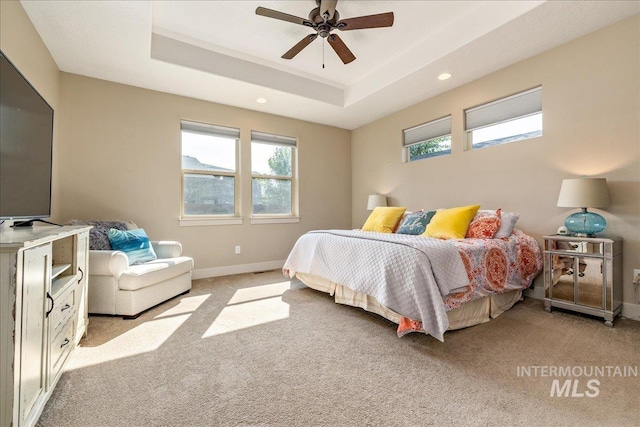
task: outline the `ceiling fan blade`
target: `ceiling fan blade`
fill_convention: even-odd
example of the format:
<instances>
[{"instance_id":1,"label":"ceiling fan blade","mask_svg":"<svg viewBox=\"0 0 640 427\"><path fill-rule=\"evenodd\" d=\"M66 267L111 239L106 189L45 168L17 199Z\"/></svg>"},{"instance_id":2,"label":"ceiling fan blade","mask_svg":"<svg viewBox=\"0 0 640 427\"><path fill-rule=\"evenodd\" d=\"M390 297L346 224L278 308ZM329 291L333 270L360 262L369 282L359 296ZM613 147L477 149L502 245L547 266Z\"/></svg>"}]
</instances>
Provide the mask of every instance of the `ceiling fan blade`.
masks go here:
<instances>
[{"instance_id":1,"label":"ceiling fan blade","mask_svg":"<svg viewBox=\"0 0 640 427\"><path fill-rule=\"evenodd\" d=\"M394 16L393 12L388 12L386 13L350 18L341 20L337 23L336 27L342 31L353 30L372 28L389 27L393 25L394 20Z\"/></svg>"},{"instance_id":2,"label":"ceiling fan blade","mask_svg":"<svg viewBox=\"0 0 640 427\"><path fill-rule=\"evenodd\" d=\"M284 21L291 22L297 24L306 26L313 27L313 23L309 20L292 15L266 8L262 7L257 7L255 14Z\"/></svg>"},{"instance_id":3,"label":"ceiling fan blade","mask_svg":"<svg viewBox=\"0 0 640 427\"><path fill-rule=\"evenodd\" d=\"M319 5L320 11L319 9L320 16L324 16L325 12L328 12L329 17L328 15L327 21L333 18L335 12L337 1L338 0L321 0Z\"/></svg>"},{"instance_id":4,"label":"ceiling fan blade","mask_svg":"<svg viewBox=\"0 0 640 427\"><path fill-rule=\"evenodd\" d=\"M356 59L356 58L339 36L335 34L330 34L327 38L328 42L340 58L345 65L351 62Z\"/></svg>"},{"instance_id":5,"label":"ceiling fan blade","mask_svg":"<svg viewBox=\"0 0 640 427\"><path fill-rule=\"evenodd\" d=\"M312 34L305 37L282 56L283 59L291 59L294 57L307 46L319 36L316 34Z\"/></svg>"}]
</instances>

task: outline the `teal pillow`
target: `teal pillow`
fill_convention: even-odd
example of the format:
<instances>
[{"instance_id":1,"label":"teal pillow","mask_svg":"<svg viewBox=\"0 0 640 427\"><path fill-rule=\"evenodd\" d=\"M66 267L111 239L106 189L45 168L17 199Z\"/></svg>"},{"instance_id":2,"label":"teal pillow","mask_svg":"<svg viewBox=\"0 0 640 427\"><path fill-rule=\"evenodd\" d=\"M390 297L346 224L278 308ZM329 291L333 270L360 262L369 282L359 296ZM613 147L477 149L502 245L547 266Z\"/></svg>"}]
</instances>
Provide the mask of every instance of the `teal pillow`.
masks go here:
<instances>
[{"instance_id":1,"label":"teal pillow","mask_svg":"<svg viewBox=\"0 0 640 427\"><path fill-rule=\"evenodd\" d=\"M134 265L158 259L144 230L145 229L123 230L119 230L111 228L108 233L108 238L113 249L125 252L129 261L129 265Z\"/></svg>"},{"instance_id":2,"label":"teal pillow","mask_svg":"<svg viewBox=\"0 0 640 427\"><path fill-rule=\"evenodd\" d=\"M406 215L401 224L396 232L398 234L420 235L424 233L426 229L426 227L429 223L434 215L436 211L418 211Z\"/></svg>"}]
</instances>

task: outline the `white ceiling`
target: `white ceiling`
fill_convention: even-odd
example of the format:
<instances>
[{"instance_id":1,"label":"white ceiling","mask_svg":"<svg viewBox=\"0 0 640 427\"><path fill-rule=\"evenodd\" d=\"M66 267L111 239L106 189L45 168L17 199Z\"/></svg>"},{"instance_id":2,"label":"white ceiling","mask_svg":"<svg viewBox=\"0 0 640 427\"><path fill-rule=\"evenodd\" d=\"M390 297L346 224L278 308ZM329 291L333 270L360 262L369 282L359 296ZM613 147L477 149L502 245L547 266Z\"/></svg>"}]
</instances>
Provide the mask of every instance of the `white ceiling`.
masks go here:
<instances>
[{"instance_id":1,"label":"white ceiling","mask_svg":"<svg viewBox=\"0 0 640 427\"><path fill-rule=\"evenodd\" d=\"M270 1L20 1L60 69L66 72L349 129L355 128L546 50L640 12L639 1L338 1L337 9L342 19L393 11L395 16L393 27L337 32L357 58L352 64L344 65L330 47L319 37L292 60L280 59L281 55L312 31L304 26L256 15L254 10L261 6L304 18L316 6L314 0ZM440 82L436 77L444 72L452 73L452 79ZM263 105L255 102L260 96L268 100Z\"/></svg>"}]
</instances>

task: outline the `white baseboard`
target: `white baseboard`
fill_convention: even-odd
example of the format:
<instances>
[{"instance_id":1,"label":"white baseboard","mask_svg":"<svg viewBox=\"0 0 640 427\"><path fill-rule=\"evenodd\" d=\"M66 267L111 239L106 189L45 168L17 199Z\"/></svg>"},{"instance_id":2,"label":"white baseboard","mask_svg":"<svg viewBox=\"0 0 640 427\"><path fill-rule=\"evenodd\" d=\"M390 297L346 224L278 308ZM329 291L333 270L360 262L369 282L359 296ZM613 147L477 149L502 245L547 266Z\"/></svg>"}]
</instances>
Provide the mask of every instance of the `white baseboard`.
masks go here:
<instances>
[{"instance_id":1,"label":"white baseboard","mask_svg":"<svg viewBox=\"0 0 640 427\"><path fill-rule=\"evenodd\" d=\"M258 263L226 266L201 269L196 269L192 271L192 279L199 279L237 274L247 273L271 270L280 269L284 266L285 260L278 260L276 261L270 261Z\"/></svg>"},{"instance_id":2,"label":"white baseboard","mask_svg":"<svg viewBox=\"0 0 640 427\"><path fill-rule=\"evenodd\" d=\"M622 308L622 314L621 312L622 317L629 318L635 320L640 321L640 304L628 303L623 303Z\"/></svg>"}]
</instances>

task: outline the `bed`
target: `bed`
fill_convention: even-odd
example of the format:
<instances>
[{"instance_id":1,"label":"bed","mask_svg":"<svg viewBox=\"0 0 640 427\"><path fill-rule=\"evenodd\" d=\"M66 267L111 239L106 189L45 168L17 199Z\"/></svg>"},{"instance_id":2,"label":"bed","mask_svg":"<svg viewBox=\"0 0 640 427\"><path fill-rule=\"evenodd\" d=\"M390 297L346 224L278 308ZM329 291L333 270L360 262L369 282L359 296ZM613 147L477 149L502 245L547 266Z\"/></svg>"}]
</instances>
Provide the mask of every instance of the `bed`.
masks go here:
<instances>
[{"instance_id":1,"label":"bed","mask_svg":"<svg viewBox=\"0 0 640 427\"><path fill-rule=\"evenodd\" d=\"M417 235L408 235L355 230L318 230L309 232L299 238L284 265L283 272L289 277L296 277L309 287L332 295L337 303L358 307L382 316L398 325L398 337L413 331L426 333L443 342L444 331L462 328L486 322L512 307L522 296L522 290L529 287L542 268L541 252L536 240L517 228L506 238L469 238L445 240Z\"/></svg>"}]
</instances>

